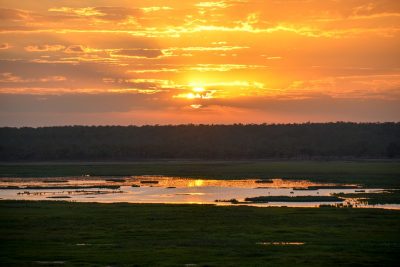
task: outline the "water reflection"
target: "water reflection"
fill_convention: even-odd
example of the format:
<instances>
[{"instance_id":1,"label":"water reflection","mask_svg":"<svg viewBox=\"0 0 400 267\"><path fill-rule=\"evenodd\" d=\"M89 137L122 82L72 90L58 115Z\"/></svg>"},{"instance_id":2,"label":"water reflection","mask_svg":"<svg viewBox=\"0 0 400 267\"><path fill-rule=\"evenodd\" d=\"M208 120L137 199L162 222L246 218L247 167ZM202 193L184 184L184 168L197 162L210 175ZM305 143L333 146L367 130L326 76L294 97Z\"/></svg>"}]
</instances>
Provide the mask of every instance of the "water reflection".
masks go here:
<instances>
[{"instance_id":1,"label":"water reflection","mask_svg":"<svg viewBox=\"0 0 400 267\"><path fill-rule=\"evenodd\" d=\"M0 199L33 200L62 200L82 202L96 202L109 203L118 202L141 203L177 203L231 205L235 202L214 202L218 200L230 200L234 199L241 204L246 198L262 196L288 196L292 197L309 196L329 196L334 193L355 193L365 191L364 193L376 192L383 189L362 189L355 185L337 186L339 185L317 183L305 180L286 180L282 179L260 180L256 179L228 180L194 179L177 177L153 176L134 176L130 177L109 177L105 178L99 177L35 178L30 179L24 178L0 178ZM280 206L297 207L318 207L322 205L342 204L344 202L325 202L313 201L311 202L280 202L258 203L245 203L248 205L262 207ZM393 208L400 209L400 205L379 205L378 208ZM355 200L350 205L356 204L360 207L372 207L364 203L359 203Z\"/></svg>"},{"instance_id":2,"label":"water reflection","mask_svg":"<svg viewBox=\"0 0 400 267\"><path fill-rule=\"evenodd\" d=\"M144 186L148 185L152 186L173 188L202 187L225 187L248 188L306 188L312 186L318 186L335 185L333 184L325 184L312 182L305 180L284 180L279 178L267 180L251 179L233 180L194 179L178 177L154 176L132 176L134 177L116 178L108 178L100 179L100 177L85 177L83 180L82 177L56 178L35 178L31 179L27 178L0 178L0 187L10 186L29 187L35 186L39 187L60 186L94 186L117 185L121 186L130 185Z\"/></svg>"},{"instance_id":3,"label":"water reflection","mask_svg":"<svg viewBox=\"0 0 400 267\"><path fill-rule=\"evenodd\" d=\"M197 179L193 181L188 181L188 182L187 186L190 187L197 187L204 186L204 180L198 179ZM171 178L170 181L172 181Z\"/></svg>"}]
</instances>

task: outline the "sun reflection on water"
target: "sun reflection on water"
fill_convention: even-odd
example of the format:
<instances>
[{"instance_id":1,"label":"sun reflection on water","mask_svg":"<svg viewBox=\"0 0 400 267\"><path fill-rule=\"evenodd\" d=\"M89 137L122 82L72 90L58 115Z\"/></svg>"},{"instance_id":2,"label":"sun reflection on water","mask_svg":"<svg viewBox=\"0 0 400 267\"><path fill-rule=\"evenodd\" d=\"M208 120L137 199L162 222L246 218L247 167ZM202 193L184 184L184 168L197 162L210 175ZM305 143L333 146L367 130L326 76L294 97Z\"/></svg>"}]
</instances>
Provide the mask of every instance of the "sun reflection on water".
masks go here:
<instances>
[{"instance_id":1,"label":"sun reflection on water","mask_svg":"<svg viewBox=\"0 0 400 267\"><path fill-rule=\"evenodd\" d=\"M204 180L198 179L190 181L189 181L187 186L190 187L200 187L204 185Z\"/></svg>"}]
</instances>

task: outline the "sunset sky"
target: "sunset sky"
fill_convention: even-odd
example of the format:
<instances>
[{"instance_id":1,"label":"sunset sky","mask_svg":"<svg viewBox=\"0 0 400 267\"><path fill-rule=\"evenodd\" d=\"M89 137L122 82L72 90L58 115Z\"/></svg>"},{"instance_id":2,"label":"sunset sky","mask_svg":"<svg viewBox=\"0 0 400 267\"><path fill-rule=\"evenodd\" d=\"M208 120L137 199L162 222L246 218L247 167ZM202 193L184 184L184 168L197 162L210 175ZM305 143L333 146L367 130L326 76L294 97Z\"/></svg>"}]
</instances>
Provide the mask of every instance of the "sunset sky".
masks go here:
<instances>
[{"instance_id":1,"label":"sunset sky","mask_svg":"<svg viewBox=\"0 0 400 267\"><path fill-rule=\"evenodd\" d=\"M400 121L400 0L228 0L224 1L160 0L0 0L0 126L99 125L123 125L199 123L270 123L344 121Z\"/></svg>"}]
</instances>

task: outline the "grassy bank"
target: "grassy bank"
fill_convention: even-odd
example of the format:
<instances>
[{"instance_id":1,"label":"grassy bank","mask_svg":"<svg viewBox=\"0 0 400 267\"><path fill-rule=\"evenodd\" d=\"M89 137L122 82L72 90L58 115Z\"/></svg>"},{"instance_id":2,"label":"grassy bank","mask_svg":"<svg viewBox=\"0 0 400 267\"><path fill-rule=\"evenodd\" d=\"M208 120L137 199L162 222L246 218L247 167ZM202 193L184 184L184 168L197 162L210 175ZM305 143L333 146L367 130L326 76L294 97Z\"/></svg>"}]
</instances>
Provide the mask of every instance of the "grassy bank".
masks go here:
<instances>
[{"instance_id":1,"label":"grassy bank","mask_svg":"<svg viewBox=\"0 0 400 267\"><path fill-rule=\"evenodd\" d=\"M400 248L400 211L361 209L334 209L224 207L185 205L148 205L71 203L61 202L24 202L0 201L0 266L37 266L58 262L62 266L183 266L188 263L198 266L394 266L398 265L397 254ZM285 245L279 242L304 242L304 245ZM278 242L274 246L269 242Z\"/></svg>"},{"instance_id":2,"label":"grassy bank","mask_svg":"<svg viewBox=\"0 0 400 267\"><path fill-rule=\"evenodd\" d=\"M274 178L279 177L291 179L308 179L321 182L348 183L357 183L372 187L392 187L400 188L400 162L396 161L278 161L167 161L162 162L107 163L46 163L24 164L0 164L0 177L30 177L79 176L88 174L94 176L120 176L143 175L165 175L187 177L223 179L258 178Z\"/></svg>"},{"instance_id":3,"label":"grassy bank","mask_svg":"<svg viewBox=\"0 0 400 267\"><path fill-rule=\"evenodd\" d=\"M246 201L254 203L260 203L279 202L339 202L344 200L340 198L333 196L280 196L260 196L258 197L253 197L245 198L245 202Z\"/></svg>"}]
</instances>

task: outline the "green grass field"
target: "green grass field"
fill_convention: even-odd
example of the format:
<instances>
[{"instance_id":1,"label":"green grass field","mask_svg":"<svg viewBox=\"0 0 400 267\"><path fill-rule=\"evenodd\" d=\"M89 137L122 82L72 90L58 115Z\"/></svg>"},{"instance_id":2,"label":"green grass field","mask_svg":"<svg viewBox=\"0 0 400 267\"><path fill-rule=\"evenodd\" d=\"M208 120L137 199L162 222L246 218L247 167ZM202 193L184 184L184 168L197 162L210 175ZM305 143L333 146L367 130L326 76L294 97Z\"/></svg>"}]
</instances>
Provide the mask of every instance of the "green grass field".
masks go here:
<instances>
[{"instance_id":1,"label":"green grass field","mask_svg":"<svg viewBox=\"0 0 400 267\"><path fill-rule=\"evenodd\" d=\"M197 264L191 266L398 266L398 252L400 248L400 212L380 209L320 208L280 208L224 207L188 205L87 204L83 203L51 202L32 202L0 201L0 266L42 266L46 265L69 266L185 266L185 264ZM304 242L304 245L263 245L258 242Z\"/></svg>"},{"instance_id":2,"label":"green grass field","mask_svg":"<svg viewBox=\"0 0 400 267\"><path fill-rule=\"evenodd\" d=\"M271 178L306 179L322 182L347 183L357 183L372 187L400 188L400 162L396 161L284 161L277 162L272 161L166 161L162 162L107 163L47 163L19 164L0 164L0 177L46 177L79 176L89 174L93 176L120 176L143 175L168 175L172 176L221 179L262 178Z\"/></svg>"}]
</instances>

